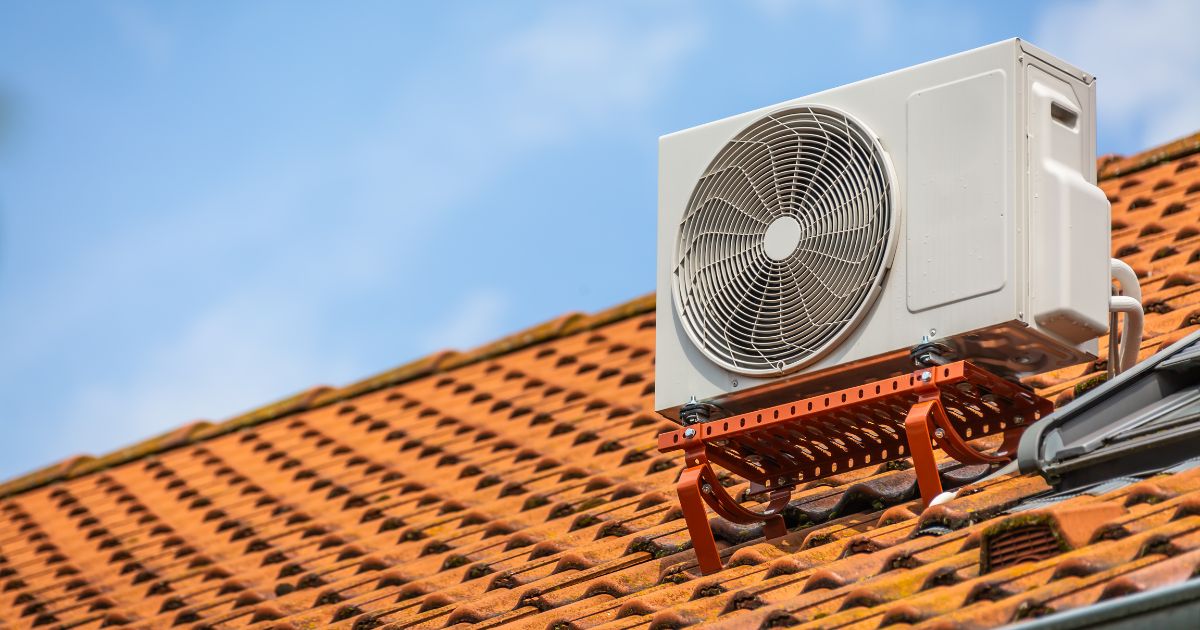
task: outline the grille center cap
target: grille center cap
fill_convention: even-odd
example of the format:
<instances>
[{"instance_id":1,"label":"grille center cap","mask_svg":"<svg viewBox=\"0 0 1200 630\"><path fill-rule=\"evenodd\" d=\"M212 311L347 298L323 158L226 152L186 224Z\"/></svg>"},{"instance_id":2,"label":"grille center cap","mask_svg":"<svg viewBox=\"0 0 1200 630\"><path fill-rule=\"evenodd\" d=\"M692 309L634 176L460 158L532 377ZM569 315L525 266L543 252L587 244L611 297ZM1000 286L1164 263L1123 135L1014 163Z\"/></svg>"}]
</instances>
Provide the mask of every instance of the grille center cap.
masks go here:
<instances>
[{"instance_id":1,"label":"grille center cap","mask_svg":"<svg viewBox=\"0 0 1200 630\"><path fill-rule=\"evenodd\" d=\"M791 255L797 248L801 239L801 227L797 220L789 215L774 219L768 227L765 233L763 243L764 250L767 256L774 261L782 261Z\"/></svg>"}]
</instances>

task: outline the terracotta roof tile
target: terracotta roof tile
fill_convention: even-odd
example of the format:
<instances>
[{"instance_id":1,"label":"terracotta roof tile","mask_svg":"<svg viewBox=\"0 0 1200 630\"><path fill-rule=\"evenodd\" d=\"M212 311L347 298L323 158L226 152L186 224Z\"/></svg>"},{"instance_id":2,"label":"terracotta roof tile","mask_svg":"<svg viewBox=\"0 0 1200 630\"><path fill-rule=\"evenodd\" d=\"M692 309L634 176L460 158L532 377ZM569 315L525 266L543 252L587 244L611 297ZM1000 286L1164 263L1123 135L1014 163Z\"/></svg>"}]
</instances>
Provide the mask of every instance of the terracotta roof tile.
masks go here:
<instances>
[{"instance_id":1,"label":"terracotta roof tile","mask_svg":"<svg viewBox=\"0 0 1200 630\"><path fill-rule=\"evenodd\" d=\"M1052 522L1003 510L1048 490L1040 476L1011 476L979 482L986 470L938 460L946 486L966 487L954 501L921 512L912 469L902 461L820 480L797 491L785 514L789 535L768 543L759 529L712 520L729 569L701 577L673 490L679 461L655 451L655 435L670 425L653 413L654 301L650 295L596 315L572 314L468 352L441 352L344 388L319 387L222 423L198 422L104 457L78 456L0 486L0 626L269 627L442 627L459 624L524 628L652 628L710 623L731 628L781 624L870 628L896 623L928 628L991 627L1188 580L1200 566L1200 470L1182 472L1063 501L1054 510L1121 515L1093 529L1072 528L1060 544L1037 529L1018 531L1054 548L1054 556L982 568L992 534ZM1101 158L1101 186L1113 202L1113 250L1139 271L1147 312L1142 357L1200 327L1200 168L1190 167L1200 149L1200 134L1131 158ZM1105 370L1103 341L1100 361L1037 376L1029 383L1061 403L1097 384ZM738 479L726 478L733 494L746 488Z\"/></svg>"}]
</instances>

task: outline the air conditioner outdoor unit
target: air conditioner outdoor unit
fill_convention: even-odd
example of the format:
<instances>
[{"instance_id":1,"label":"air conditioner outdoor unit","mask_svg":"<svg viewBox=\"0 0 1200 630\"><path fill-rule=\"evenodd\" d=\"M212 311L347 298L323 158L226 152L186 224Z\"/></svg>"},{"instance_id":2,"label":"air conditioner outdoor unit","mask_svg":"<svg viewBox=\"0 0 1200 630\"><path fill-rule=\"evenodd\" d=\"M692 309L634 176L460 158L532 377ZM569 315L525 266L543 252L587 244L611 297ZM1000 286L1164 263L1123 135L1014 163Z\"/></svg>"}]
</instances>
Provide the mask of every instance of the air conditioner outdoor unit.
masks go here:
<instances>
[{"instance_id":1,"label":"air conditioner outdoor unit","mask_svg":"<svg viewBox=\"0 0 1200 630\"><path fill-rule=\"evenodd\" d=\"M1017 377L1095 359L1096 338L1107 331L1110 290L1110 206L1095 184L1095 78L1023 41L1013 39L671 134L660 138L657 304L656 409L673 418L692 397L730 414L914 369L910 351L919 346L946 360L968 359L1000 376Z\"/></svg>"}]
</instances>

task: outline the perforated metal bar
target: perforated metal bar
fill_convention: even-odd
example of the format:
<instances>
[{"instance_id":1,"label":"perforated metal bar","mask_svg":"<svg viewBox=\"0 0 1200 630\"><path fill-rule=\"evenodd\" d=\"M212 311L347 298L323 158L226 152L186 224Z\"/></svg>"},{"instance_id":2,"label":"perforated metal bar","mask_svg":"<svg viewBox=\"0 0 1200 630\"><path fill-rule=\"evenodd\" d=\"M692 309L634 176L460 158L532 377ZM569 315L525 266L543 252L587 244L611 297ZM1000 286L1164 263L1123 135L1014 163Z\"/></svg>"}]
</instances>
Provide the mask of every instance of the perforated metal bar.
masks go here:
<instances>
[{"instance_id":1,"label":"perforated metal bar","mask_svg":"<svg viewBox=\"0 0 1200 630\"><path fill-rule=\"evenodd\" d=\"M722 568L719 553L706 521L705 503L724 518L741 523L758 520L768 524L768 537L783 535L779 512L796 484L909 456L913 458L922 497L926 506L942 489L932 448L939 447L956 460L973 464L998 464L1011 459L1022 430L1053 409L1052 403L1015 384L962 361L819 396L659 434L659 451L684 450L686 469L676 487L702 571L707 574ZM719 465L751 481L749 496L770 494L770 506L759 514L740 506L716 480L711 464ZM1006 436L999 449L986 454L970 446L967 441L1000 433Z\"/></svg>"}]
</instances>

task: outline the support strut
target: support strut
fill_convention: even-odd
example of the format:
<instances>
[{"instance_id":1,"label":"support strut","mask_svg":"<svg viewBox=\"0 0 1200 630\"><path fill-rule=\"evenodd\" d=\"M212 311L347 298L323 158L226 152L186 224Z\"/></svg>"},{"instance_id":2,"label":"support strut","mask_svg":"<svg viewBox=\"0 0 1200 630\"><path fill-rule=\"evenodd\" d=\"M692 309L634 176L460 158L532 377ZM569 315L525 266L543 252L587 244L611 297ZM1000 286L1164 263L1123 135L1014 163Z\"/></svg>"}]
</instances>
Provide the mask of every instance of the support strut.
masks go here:
<instances>
[{"instance_id":1,"label":"support strut","mask_svg":"<svg viewBox=\"0 0 1200 630\"><path fill-rule=\"evenodd\" d=\"M986 464L996 467L1011 460L1025 426L1053 410L1053 403L1016 384L962 361L919 369L911 374L723 419L713 420L659 435L659 451L684 450L686 466L676 485L680 503L702 574L710 574L723 568L720 553L708 521L706 505L721 517L738 524L763 523L765 539L776 539L787 533L782 513L798 484L911 456L923 505L927 506L943 489L933 448L939 448L948 456L964 464ZM752 482L747 494L767 503L761 512L746 508L727 492L713 468L714 463ZM1002 434L1001 444L992 453L984 453L967 443L969 439Z\"/></svg>"},{"instance_id":2,"label":"support strut","mask_svg":"<svg viewBox=\"0 0 1200 630\"><path fill-rule=\"evenodd\" d=\"M721 570L722 563L704 507L706 503L720 516L732 522L747 525L763 522L765 539L770 540L785 536L787 530L782 514L791 496L791 488L783 488L771 492L767 507L760 513L744 507L728 494L702 451L687 453L687 460L691 465L684 470L676 486L681 508L696 552L701 572L706 575Z\"/></svg>"}]
</instances>

